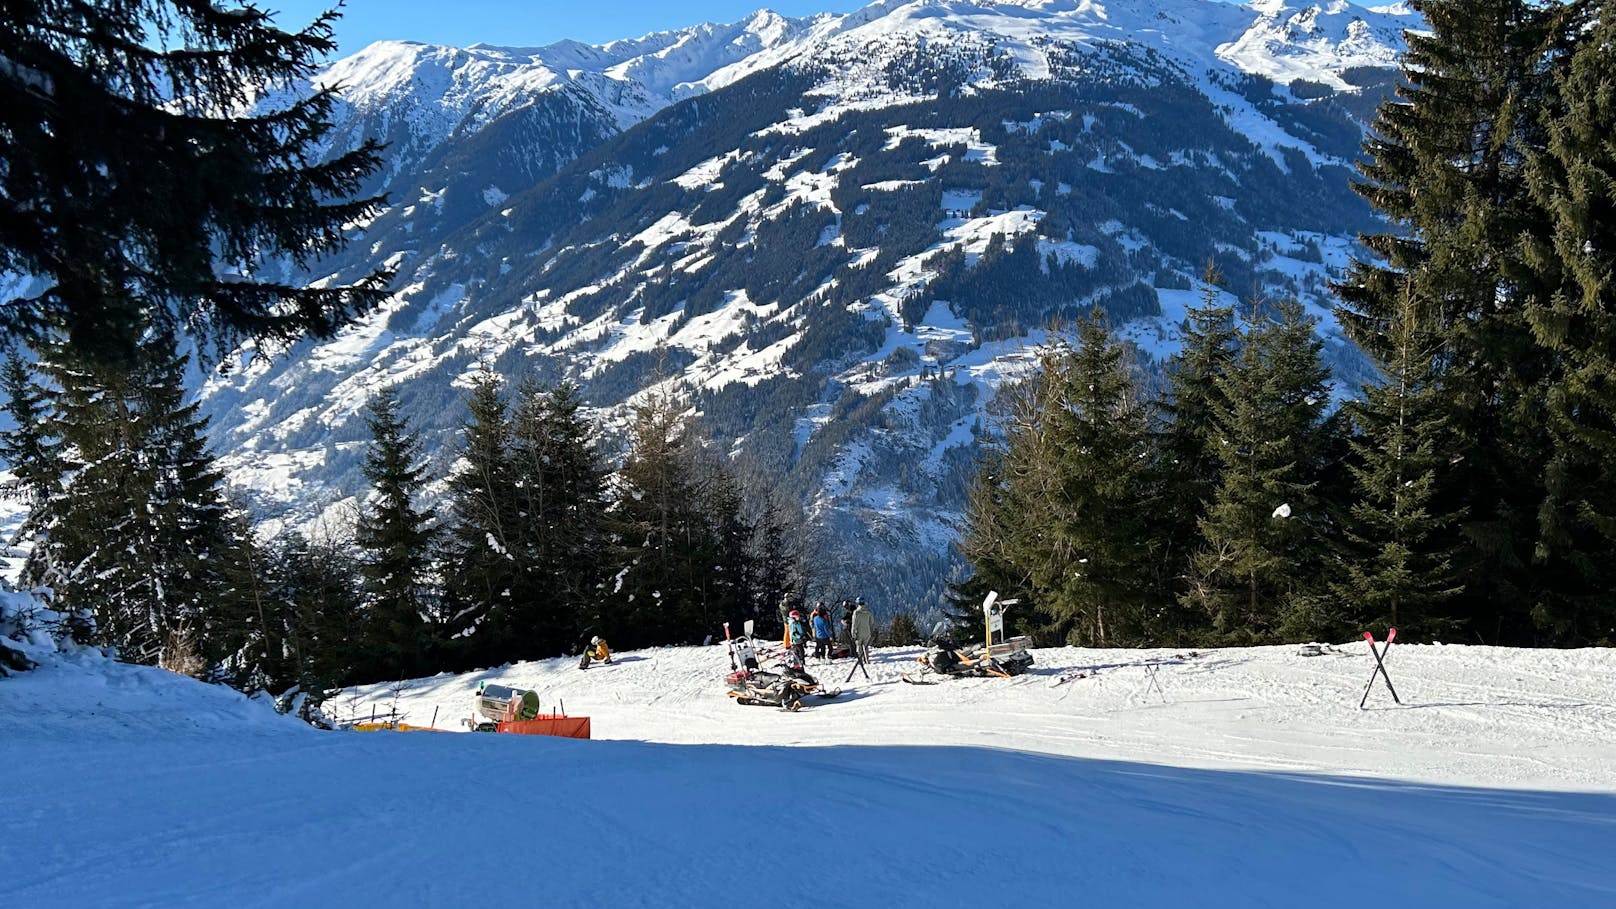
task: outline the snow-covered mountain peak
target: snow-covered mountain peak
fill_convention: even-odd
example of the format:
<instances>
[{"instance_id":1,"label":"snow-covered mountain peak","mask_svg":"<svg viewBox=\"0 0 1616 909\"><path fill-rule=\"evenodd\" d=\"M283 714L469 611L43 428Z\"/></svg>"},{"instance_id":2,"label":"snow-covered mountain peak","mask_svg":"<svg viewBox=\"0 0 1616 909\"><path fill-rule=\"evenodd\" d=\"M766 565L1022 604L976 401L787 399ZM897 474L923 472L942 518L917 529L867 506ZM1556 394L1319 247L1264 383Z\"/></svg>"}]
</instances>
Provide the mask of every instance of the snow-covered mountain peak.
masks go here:
<instances>
[{"instance_id":1,"label":"snow-covered mountain peak","mask_svg":"<svg viewBox=\"0 0 1616 909\"><path fill-rule=\"evenodd\" d=\"M394 201L316 281L360 275L383 263L400 273L394 298L337 337L211 382L204 396L227 467L264 515L307 523L361 487L362 403L379 386L403 385L410 416L439 457L450 457L462 379L475 361L581 381L592 409L612 426L645 389L674 380L695 391L708 430L746 458L776 471L841 548L826 558L902 597L932 596L953 570L948 551L977 446L991 431L985 411L1000 384L1025 370L1043 324L1097 304L1128 324L1125 336L1157 361L1170 353L1201 267L1214 256L1234 283L1299 293L1332 332L1323 289L1374 221L1348 187L1363 125L1394 73L1351 73L1349 67L1393 63L1410 16L1337 2L1233 4L1202 0L881 0L854 12L791 19L763 9L731 24L706 24L600 44L456 48L383 41L329 67L322 81L343 86L333 146L377 138L387 145L385 170L373 183ZM1332 363L1352 382L1362 367L1340 342ZM1254 73L1293 83L1294 91L1275 91ZM1350 84L1364 86L1322 104L1311 101Z\"/></svg>"},{"instance_id":2,"label":"snow-covered mountain peak","mask_svg":"<svg viewBox=\"0 0 1616 909\"><path fill-rule=\"evenodd\" d=\"M863 68L902 65L900 57L925 44L974 44L992 48L1014 62L1020 76L1036 79L1049 76L1048 48L1052 45L1091 46L1101 42L1146 45L1192 71L1227 65L1284 82L1305 79L1347 89L1340 73L1355 66L1391 66L1403 48L1402 31L1419 20L1404 6L1373 10L1342 0L1311 4L1280 0L1258 0L1246 6L1207 0L879 0L847 15L801 20L795 35L702 81L706 88L721 87L760 69L794 60L844 60Z\"/></svg>"},{"instance_id":3,"label":"snow-covered mountain peak","mask_svg":"<svg viewBox=\"0 0 1616 909\"><path fill-rule=\"evenodd\" d=\"M1403 31L1420 26L1419 17L1403 3L1385 7L1368 8L1337 0L1322 4L1298 4L1281 0L1257 0L1250 7L1261 15L1238 38L1216 48L1219 56L1242 69L1287 83L1301 78L1340 89L1348 86L1341 73L1355 67L1392 67L1404 46Z\"/></svg>"}]
</instances>

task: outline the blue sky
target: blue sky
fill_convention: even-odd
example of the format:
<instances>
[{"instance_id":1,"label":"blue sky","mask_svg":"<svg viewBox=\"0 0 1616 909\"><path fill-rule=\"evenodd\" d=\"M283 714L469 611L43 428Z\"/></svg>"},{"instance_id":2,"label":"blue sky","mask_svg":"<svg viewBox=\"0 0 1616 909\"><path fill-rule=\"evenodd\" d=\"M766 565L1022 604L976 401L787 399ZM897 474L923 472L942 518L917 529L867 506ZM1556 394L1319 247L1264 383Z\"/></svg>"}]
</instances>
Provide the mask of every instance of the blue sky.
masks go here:
<instances>
[{"instance_id":1,"label":"blue sky","mask_svg":"<svg viewBox=\"0 0 1616 909\"><path fill-rule=\"evenodd\" d=\"M756 9L767 8L786 16L801 16L819 12L846 12L867 4L868 0L678 0L537 0L348 0L337 28L340 55L351 53L374 41L384 39L403 39L462 46L480 42L516 46L542 45L567 38L596 43L709 21L730 22L740 20ZM260 6L277 12L277 23L289 30L301 27L336 0L261 0Z\"/></svg>"}]
</instances>

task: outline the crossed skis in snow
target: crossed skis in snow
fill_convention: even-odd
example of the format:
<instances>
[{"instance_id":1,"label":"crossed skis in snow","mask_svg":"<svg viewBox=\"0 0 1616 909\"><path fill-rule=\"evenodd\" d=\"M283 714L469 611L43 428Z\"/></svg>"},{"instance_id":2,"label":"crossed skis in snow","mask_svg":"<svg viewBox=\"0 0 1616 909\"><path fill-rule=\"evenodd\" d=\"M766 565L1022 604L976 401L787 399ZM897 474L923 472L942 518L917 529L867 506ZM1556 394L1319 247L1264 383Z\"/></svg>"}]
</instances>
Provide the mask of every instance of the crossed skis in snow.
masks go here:
<instances>
[{"instance_id":1,"label":"crossed skis in snow","mask_svg":"<svg viewBox=\"0 0 1616 909\"><path fill-rule=\"evenodd\" d=\"M1365 631L1364 636L1368 643L1375 660L1376 665L1360 703L1360 710L1364 709L1377 678L1382 678L1395 703L1402 704L1386 670L1385 663L1396 634L1396 627L1389 629L1383 648L1377 648L1373 632Z\"/></svg>"}]
</instances>

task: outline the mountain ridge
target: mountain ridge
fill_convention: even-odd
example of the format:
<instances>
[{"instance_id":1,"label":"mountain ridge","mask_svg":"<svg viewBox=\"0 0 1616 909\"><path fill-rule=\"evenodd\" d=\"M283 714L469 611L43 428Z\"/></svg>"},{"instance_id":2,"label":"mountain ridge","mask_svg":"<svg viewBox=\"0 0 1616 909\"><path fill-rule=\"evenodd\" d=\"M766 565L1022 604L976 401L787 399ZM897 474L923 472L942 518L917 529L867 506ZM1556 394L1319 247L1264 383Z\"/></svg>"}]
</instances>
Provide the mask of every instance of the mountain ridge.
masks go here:
<instances>
[{"instance_id":1,"label":"mountain ridge","mask_svg":"<svg viewBox=\"0 0 1616 909\"><path fill-rule=\"evenodd\" d=\"M380 130L409 139L389 150L391 207L370 224L352 254L329 262L317 279L336 279L381 261L400 267L400 289L384 307L328 342L305 342L273 361L249 348L203 391L224 463L264 516L307 523L354 493L364 397L383 384L404 383L407 403L443 464L452 457L457 389L475 368L582 381L596 414L612 425L650 388L682 382L717 440L804 505L839 574L902 576L888 585L895 598L933 600L955 564L948 551L978 447L992 432L986 409L1000 383L1026 370L1045 323L1102 304L1148 360L1167 356L1201 264L1214 257L1237 284L1300 295L1320 318L1340 378L1350 385L1365 367L1330 322L1324 280L1352 254L1355 233L1375 223L1347 188L1362 129L1346 106L1390 85L1391 70L1366 65L1396 50L1378 42L1394 20L1348 4L1236 6L1209 2L973 2L926 0L793 20L757 14L734 26L648 36L602 57L600 71L556 80L554 71L476 62L528 49L451 53L461 77L422 79L394 69L396 47L379 48L338 129L349 141ZM663 66L661 87L705 86L678 101L627 75L639 49L686 49L719 33L762 47ZM383 85L417 86L412 111L444 98L450 113L415 132L407 117L367 108ZM1246 69L1277 48L1300 47L1287 72L1311 74L1305 97ZM1380 74L1369 89L1345 89L1356 67ZM641 104L662 106L624 128L621 117Z\"/></svg>"}]
</instances>

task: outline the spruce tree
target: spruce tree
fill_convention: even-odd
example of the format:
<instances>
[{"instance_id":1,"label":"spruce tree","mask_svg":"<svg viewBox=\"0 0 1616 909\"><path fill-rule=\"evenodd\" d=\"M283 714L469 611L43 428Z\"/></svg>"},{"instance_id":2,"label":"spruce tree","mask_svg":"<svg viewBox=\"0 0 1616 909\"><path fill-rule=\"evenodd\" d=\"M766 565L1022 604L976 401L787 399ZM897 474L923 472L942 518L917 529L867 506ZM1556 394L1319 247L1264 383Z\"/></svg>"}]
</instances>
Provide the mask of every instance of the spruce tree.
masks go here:
<instances>
[{"instance_id":1,"label":"spruce tree","mask_svg":"<svg viewBox=\"0 0 1616 909\"><path fill-rule=\"evenodd\" d=\"M1233 306L1219 304L1221 276L1210 265L1205 273L1201 304L1187 310L1180 350L1168 362L1164 371L1165 389L1160 399L1155 461L1159 488L1157 524L1162 550L1159 562L1162 585L1182 594L1193 554L1201 548L1200 523L1219 483L1221 465L1214 436L1214 411L1226 405L1219 382L1233 364L1238 339ZM1195 624L1191 614L1174 610L1170 615L1179 624Z\"/></svg>"},{"instance_id":2,"label":"spruce tree","mask_svg":"<svg viewBox=\"0 0 1616 909\"><path fill-rule=\"evenodd\" d=\"M208 622L227 553L233 544L221 490L222 480L205 445L205 421L197 416L197 405L184 403L186 358L176 355L173 335L157 332L144 339L127 368L89 360L64 344L48 348L43 367L59 390L49 432L61 440L67 471L60 491L43 504L35 581L54 587L60 602L69 610L88 610L94 618L97 640L116 646L127 660L150 663L159 660L169 639L184 630L200 636L201 658L213 663L223 656L229 637Z\"/></svg>"},{"instance_id":3,"label":"spruce tree","mask_svg":"<svg viewBox=\"0 0 1616 909\"><path fill-rule=\"evenodd\" d=\"M378 392L368 405L368 424L372 437L364 462L364 472L372 491L362 506L355 539L363 555L361 567L366 609L365 636L369 657L367 671L370 678L403 678L425 667L431 640L432 591L430 575L433 535L429 516L415 506L426 475L418 438L408 430L399 412L398 392L392 387Z\"/></svg>"},{"instance_id":4,"label":"spruce tree","mask_svg":"<svg viewBox=\"0 0 1616 909\"><path fill-rule=\"evenodd\" d=\"M265 551L254 538L249 515L241 504L231 503L226 516L226 544L219 553L218 580L210 609L204 615L202 633L220 655L219 678L239 690L280 692L291 684L291 654L280 603L274 602L273 583Z\"/></svg>"},{"instance_id":5,"label":"spruce tree","mask_svg":"<svg viewBox=\"0 0 1616 909\"><path fill-rule=\"evenodd\" d=\"M724 621L741 621L751 610L748 580L752 573L752 542L755 528L745 515L746 505L740 484L733 471L716 457L709 455L701 466L699 501L705 505L709 533L707 539L712 549L702 557L711 567L699 576L700 594L691 604L696 609L688 619L693 628L716 634Z\"/></svg>"},{"instance_id":6,"label":"spruce tree","mask_svg":"<svg viewBox=\"0 0 1616 909\"><path fill-rule=\"evenodd\" d=\"M1325 438L1322 433L1327 373L1318 357L1321 345L1299 303L1278 303L1274 317L1258 316L1262 320L1247 332L1231 369L1218 382L1224 399L1212 410L1220 463L1220 481L1200 529L1205 544L1194 560L1194 574L1184 602L1206 611L1216 632L1230 640L1256 640L1271 637L1290 611L1311 605L1304 599L1321 571L1328 520L1320 508L1316 488Z\"/></svg>"},{"instance_id":7,"label":"spruce tree","mask_svg":"<svg viewBox=\"0 0 1616 909\"><path fill-rule=\"evenodd\" d=\"M696 446L681 401L669 395L653 395L635 408L631 450L619 473L620 491L613 508L614 528L618 536L617 573L607 594L616 626L625 630L612 633L638 645L695 641L712 631L692 625L691 618L705 614L700 602L716 547L709 516L700 503Z\"/></svg>"},{"instance_id":8,"label":"spruce tree","mask_svg":"<svg viewBox=\"0 0 1616 909\"><path fill-rule=\"evenodd\" d=\"M5 496L25 505L30 510L9 542L13 547L24 543L31 547L22 573L25 580L36 579L40 571L34 564L33 544L37 544L44 505L58 493L65 469L59 440L53 437L48 423L51 413L50 400L38 384L32 370L13 348L0 371L0 391L6 395L6 411L12 426L0 433L0 458L10 467L13 479L1 490Z\"/></svg>"},{"instance_id":9,"label":"spruce tree","mask_svg":"<svg viewBox=\"0 0 1616 909\"><path fill-rule=\"evenodd\" d=\"M775 624L777 605L792 592L806 588L801 548L805 535L802 531L804 520L800 508L779 500L775 495L765 493L761 510L753 526L753 535L746 548L751 555L748 561L749 574L746 583L746 600L740 620L754 620L758 629Z\"/></svg>"},{"instance_id":10,"label":"spruce tree","mask_svg":"<svg viewBox=\"0 0 1616 909\"><path fill-rule=\"evenodd\" d=\"M942 618L951 627L964 627L980 620L980 606L989 592L997 591L1005 598L1018 598L1030 606L1020 614L1044 616L1032 607L1033 599L1026 571L1015 562L1004 543L1009 539L1011 522L1018 515L1008 506L1012 495L1005 465L1008 452L1000 447L989 447L979 457L978 472L968 493L966 505L966 526L958 544L959 551L972 568L969 576L949 585Z\"/></svg>"},{"instance_id":11,"label":"spruce tree","mask_svg":"<svg viewBox=\"0 0 1616 909\"><path fill-rule=\"evenodd\" d=\"M289 677L284 679L319 701L327 690L358 680L356 674L366 659L360 591L354 581L362 571L350 548L332 539L311 540L295 531L277 540L268 554L271 600L280 610L279 625L286 643Z\"/></svg>"},{"instance_id":12,"label":"spruce tree","mask_svg":"<svg viewBox=\"0 0 1616 909\"><path fill-rule=\"evenodd\" d=\"M1398 627L1400 632L1427 638L1452 632L1457 623L1447 615L1448 604L1460 590L1451 560L1459 544L1457 529L1460 516L1436 510L1444 484L1451 482L1453 440L1436 361L1438 342L1422 324L1416 300L1408 294L1388 336L1392 352L1380 367L1382 381L1364 387L1362 400L1346 405L1356 431L1350 443L1353 456L1349 468L1356 492L1345 531L1350 544L1342 571L1331 587L1342 609L1308 631L1313 637L1348 636L1367 627Z\"/></svg>"},{"instance_id":13,"label":"spruce tree","mask_svg":"<svg viewBox=\"0 0 1616 909\"><path fill-rule=\"evenodd\" d=\"M1053 521L1047 529L1053 540L1051 559L1029 567L1038 601L1044 610L1070 629L1068 640L1094 647L1139 642L1151 638L1157 605L1156 566L1161 554L1150 544L1153 505L1148 407L1123 359L1124 352L1111 335L1103 311L1095 311L1079 323L1076 341L1061 372L1058 404L1049 416L1055 493Z\"/></svg>"},{"instance_id":14,"label":"spruce tree","mask_svg":"<svg viewBox=\"0 0 1616 909\"><path fill-rule=\"evenodd\" d=\"M1546 120L1549 142L1528 159L1534 198L1550 215L1551 234L1527 235L1523 244L1528 259L1555 291L1534 301L1526 312L1536 338L1558 358L1560 368L1545 397L1551 448L1544 474L1545 497L1538 514L1537 563L1568 567L1566 583L1539 602L1533 620L1557 639L1571 644L1616 641L1616 246L1616 150L1610 139L1616 132L1616 90L1610 75L1616 68L1616 4L1603 0L1568 4L1555 23L1560 46L1572 45L1556 61L1556 103Z\"/></svg>"},{"instance_id":15,"label":"spruce tree","mask_svg":"<svg viewBox=\"0 0 1616 909\"><path fill-rule=\"evenodd\" d=\"M146 327L186 328L227 348L239 335L288 340L309 332L324 336L383 298L386 274L377 272L350 283L311 288L286 285L274 277L285 260L302 267L345 242L344 225L373 214L382 199L348 200L380 162L375 143L317 163L331 126L336 90L304 91L320 62L334 47L331 12L300 32L282 32L265 11L248 4L142 0L113 3L25 0L0 7L0 126L5 164L0 169L0 269L46 278L46 289L35 297L0 302L0 332L39 342L59 328L84 357L131 358Z\"/></svg>"},{"instance_id":16,"label":"spruce tree","mask_svg":"<svg viewBox=\"0 0 1616 909\"><path fill-rule=\"evenodd\" d=\"M1541 278L1525 261L1519 239L1544 234L1545 213L1531 198L1525 164L1532 149L1544 145L1542 114L1549 84L1542 54L1553 7L1518 0L1418 0L1430 31L1410 34L1401 97L1382 106L1369 142L1360 192L1399 229L1364 239L1380 260L1359 262L1336 288L1344 303L1338 316L1351 339L1383 362L1393 355L1392 330L1407 281L1441 344L1438 363L1458 467L1451 486L1455 499L1432 504L1440 513L1464 513L1460 530L1464 544L1454 558L1465 590L1457 606L1486 640L1530 640L1532 608L1559 582L1556 574L1532 568L1548 440L1539 387L1553 378L1557 363L1531 336L1525 313L1545 293Z\"/></svg>"},{"instance_id":17,"label":"spruce tree","mask_svg":"<svg viewBox=\"0 0 1616 909\"><path fill-rule=\"evenodd\" d=\"M518 512L505 402L498 378L484 373L474 378L467 404L468 415L462 430L459 460L447 481L449 518L442 561L449 637L460 638L456 649L490 663L501 662L513 655L509 615L519 584L520 567L517 562L517 539L523 531Z\"/></svg>"},{"instance_id":18,"label":"spruce tree","mask_svg":"<svg viewBox=\"0 0 1616 909\"><path fill-rule=\"evenodd\" d=\"M985 453L967 502L966 527L960 549L973 567L973 580L964 585L966 600L947 616L958 624L977 621L976 607L989 590L997 590L1002 597L1016 596L1025 602L1019 617L1024 631L1045 640L1064 640L1072 628L1039 580L1059 576L1063 570L1054 529L1062 519L1060 504L1059 448L1053 430L1055 412L1063 405L1064 371L1068 362L1061 347L1054 346L1042 352L1038 368L1027 378L999 389L994 405L1002 430L1002 443Z\"/></svg>"},{"instance_id":19,"label":"spruce tree","mask_svg":"<svg viewBox=\"0 0 1616 909\"><path fill-rule=\"evenodd\" d=\"M529 382L521 388L512 421L511 442L517 528L515 553L521 574L509 626L512 641L520 641L526 652L542 655L570 652L578 638L598 634L616 642L623 640L619 622L602 599L601 587L608 558L606 474L598 452L594 428L583 415L580 388L567 381L548 388Z\"/></svg>"}]
</instances>

